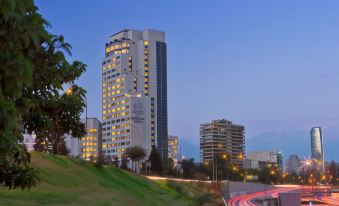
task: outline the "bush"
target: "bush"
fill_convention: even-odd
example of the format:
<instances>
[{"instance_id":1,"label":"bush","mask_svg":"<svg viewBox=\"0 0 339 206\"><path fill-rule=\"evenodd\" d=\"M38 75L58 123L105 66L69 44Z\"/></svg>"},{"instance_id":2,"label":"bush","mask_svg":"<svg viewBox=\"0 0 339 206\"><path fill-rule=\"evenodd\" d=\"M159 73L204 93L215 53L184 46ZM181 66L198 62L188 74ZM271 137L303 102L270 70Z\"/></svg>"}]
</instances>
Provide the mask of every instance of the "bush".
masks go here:
<instances>
[{"instance_id":1,"label":"bush","mask_svg":"<svg viewBox=\"0 0 339 206\"><path fill-rule=\"evenodd\" d=\"M94 161L94 165L98 167L102 167L103 165L107 164L107 160L105 155L104 154L100 152L97 157L95 163Z\"/></svg>"}]
</instances>

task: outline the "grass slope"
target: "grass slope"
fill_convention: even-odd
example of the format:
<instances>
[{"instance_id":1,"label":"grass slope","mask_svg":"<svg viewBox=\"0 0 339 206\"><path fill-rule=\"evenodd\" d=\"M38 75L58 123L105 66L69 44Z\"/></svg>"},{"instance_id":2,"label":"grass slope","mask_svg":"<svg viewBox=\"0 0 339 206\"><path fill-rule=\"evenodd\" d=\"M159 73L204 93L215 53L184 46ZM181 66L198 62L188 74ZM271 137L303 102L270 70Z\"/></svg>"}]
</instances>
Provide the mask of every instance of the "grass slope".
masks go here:
<instances>
[{"instance_id":1,"label":"grass slope","mask_svg":"<svg viewBox=\"0 0 339 206\"><path fill-rule=\"evenodd\" d=\"M41 180L36 188L34 188L29 191L22 191L20 190L10 191L4 188L0 188L0 205L12 206L65 205L79 205L84 206L88 205L107 206L126 206L130 205L135 206L144 206L148 205L152 206L161 205L193 205L197 201L192 197L185 195L170 187L166 184L153 182L143 177L111 167L106 167L98 168L90 164L68 157L56 156L43 153L34 152L32 155L32 166L39 171L39 176Z\"/></svg>"}]
</instances>

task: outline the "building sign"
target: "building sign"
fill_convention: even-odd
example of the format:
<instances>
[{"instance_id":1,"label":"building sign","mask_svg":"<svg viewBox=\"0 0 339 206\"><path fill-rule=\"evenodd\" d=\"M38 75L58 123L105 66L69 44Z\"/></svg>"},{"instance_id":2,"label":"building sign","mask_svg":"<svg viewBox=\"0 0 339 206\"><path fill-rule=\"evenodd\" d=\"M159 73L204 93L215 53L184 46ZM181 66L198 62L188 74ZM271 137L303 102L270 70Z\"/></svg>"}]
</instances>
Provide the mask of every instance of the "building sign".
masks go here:
<instances>
[{"instance_id":1,"label":"building sign","mask_svg":"<svg viewBox=\"0 0 339 206\"><path fill-rule=\"evenodd\" d=\"M143 103L141 99L134 99L133 97L131 104L132 108L131 109L131 118L134 123L142 123L144 120L144 112Z\"/></svg>"}]
</instances>

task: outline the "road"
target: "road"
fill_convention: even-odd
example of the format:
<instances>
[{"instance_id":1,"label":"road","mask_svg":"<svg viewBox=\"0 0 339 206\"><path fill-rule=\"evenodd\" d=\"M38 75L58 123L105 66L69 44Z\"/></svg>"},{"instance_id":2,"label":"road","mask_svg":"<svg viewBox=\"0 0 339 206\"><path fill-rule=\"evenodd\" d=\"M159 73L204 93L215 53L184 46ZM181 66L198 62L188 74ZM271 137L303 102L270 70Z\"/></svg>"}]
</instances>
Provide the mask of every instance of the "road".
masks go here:
<instances>
[{"instance_id":1,"label":"road","mask_svg":"<svg viewBox=\"0 0 339 206\"><path fill-rule=\"evenodd\" d=\"M262 192L258 192L245 195L243 195L231 198L228 202L228 206L257 206L257 205L253 203L253 200L257 198L262 198L265 196L265 192L263 190ZM276 188L269 190L266 191L266 196L271 197L278 197L278 193L291 191L296 190L311 190L311 186L309 186L287 185L276 185ZM339 205L339 197L337 198L330 196L324 196L320 201L324 203L322 206L333 205ZM197 180L186 179L172 178L153 176L144 176L146 177L153 180L171 180L175 181L194 182L201 182ZM318 188L330 188L327 186L318 186ZM303 197L302 199L307 201L310 198ZM210 183L212 182L211 181L205 181L203 182Z\"/></svg>"},{"instance_id":2,"label":"road","mask_svg":"<svg viewBox=\"0 0 339 206\"><path fill-rule=\"evenodd\" d=\"M278 193L291 191L294 190L298 189L297 185L296 187L279 187L269 190L261 192L258 192L250 194L239 196L231 198L228 202L229 206L257 206L251 201L257 198L264 197L266 196L264 195L271 197L278 197Z\"/></svg>"},{"instance_id":3,"label":"road","mask_svg":"<svg viewBox=\"0 0 339 206\"><path fill-rule=\"evenodd\" d=\"M255 206L257 205L252 202L254 202L253 200L257 198L262 198L265 196L265 192L257 192L251 194L243 195L231 198L228 202L229 206ZM278 193L282 192L286 192L295 190L299 190L310 189L310 188L303 186L299 186L295 185L285 186L281 185L274 189L268 190L266 192L266 196L271 197L278 197ZM329 196L325 196L319 200L322 204L322 206L330 206L339 205L339 197ZM311 198L308 197L303 197L302 199L306 201L307 201Z\"/></svg>"}]
</instances>

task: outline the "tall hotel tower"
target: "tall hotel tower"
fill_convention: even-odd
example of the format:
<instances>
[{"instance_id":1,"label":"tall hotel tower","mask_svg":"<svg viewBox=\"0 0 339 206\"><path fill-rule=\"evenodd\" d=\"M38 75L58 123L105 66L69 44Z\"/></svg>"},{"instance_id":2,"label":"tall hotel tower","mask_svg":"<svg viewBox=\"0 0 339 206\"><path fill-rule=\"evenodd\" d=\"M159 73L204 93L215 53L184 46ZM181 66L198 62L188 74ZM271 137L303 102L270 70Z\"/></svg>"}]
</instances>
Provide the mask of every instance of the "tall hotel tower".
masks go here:
<instances>
[{"instance_id":1,"label":"tall hotel tower","mask_svg":"<svg viewBox=\"0 0 339 206\"><path fill-rule=\"evenodd\" d=\"M163 159L167 159L168 151L167 95L167 59L165 37L165 33L153 30L138 31L134 30L123 30L111 36L105 48L105 57L102 62L102 113L103 141L102 145L104 154L112 159L117 157L120 159L126 148L137 145L144 147L148 153L151 151L152 144L156 146Z\"/></svg>"},{"instance_id":2,"label":"tall hotel tower","mask_svg":"<svg viewBox=\"0 0 339 206\"><path fill-rule=\"evenodd\" d=\"M315 160L317 160L318 164L319 165L323 173L325 171L324 158L323 138L321 127L313 127L311 130L311 158Z\"/></svg>"}]
</instances>

